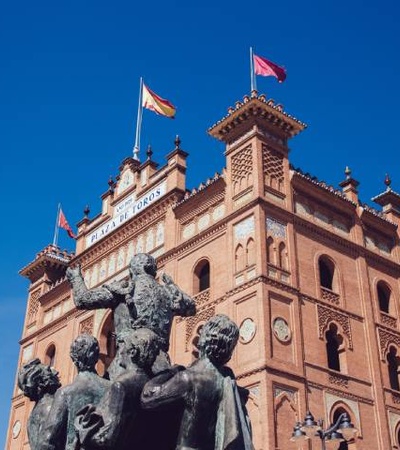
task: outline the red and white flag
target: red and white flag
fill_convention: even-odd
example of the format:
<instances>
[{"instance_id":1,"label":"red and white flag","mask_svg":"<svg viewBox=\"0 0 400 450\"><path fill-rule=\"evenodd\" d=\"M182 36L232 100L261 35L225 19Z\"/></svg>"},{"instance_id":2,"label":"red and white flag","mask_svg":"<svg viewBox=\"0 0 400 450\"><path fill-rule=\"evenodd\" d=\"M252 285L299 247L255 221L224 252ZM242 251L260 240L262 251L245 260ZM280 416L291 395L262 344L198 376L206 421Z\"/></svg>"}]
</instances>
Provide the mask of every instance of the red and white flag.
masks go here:
<instances>
[{"instance_id":1,"label":"red and white flag","mask_svg":"<svg viewBox=\"0 0 400 450\"><path fill-rule=\"evenodd\" d=\"M258 56L254 54L253 56L254 66L254 72L256 75L267 76L275 76L281 84L286 78L286 69L265 58Z\"/></svg>"},{"instance_id":2,"label":"red and white flag","mask_svg":"<svg viewBox=\"0 0 400 450\"><path fill-rule=\"evenodd\" d=\"M71 238L75 239L76 237L65 216L61 208L60 208L59 212L58 225L61 229L62 228L67 231L68 236Z\"/></svg>"}]
</instances>

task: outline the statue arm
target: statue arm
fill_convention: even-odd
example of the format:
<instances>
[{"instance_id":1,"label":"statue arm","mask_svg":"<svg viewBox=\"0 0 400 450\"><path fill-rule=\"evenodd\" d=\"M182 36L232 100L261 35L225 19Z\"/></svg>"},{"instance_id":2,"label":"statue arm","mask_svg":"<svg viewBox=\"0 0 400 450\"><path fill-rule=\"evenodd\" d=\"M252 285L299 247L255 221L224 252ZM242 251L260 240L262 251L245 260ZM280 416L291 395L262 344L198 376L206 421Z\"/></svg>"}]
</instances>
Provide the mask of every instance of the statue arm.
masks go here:
<instances>
[{"instance_id":1,"label":"statue arm","mask_svg":"<svg viewBox=\"0 0 400 450\"><path fill-rule=\"evenodd\" d=\"M73 298L75 306L79 309L89 309L112 308L118 304L121 297L115 288L115 294L112 289L107 286L103 286L92 289L88 289L82 275L80 266L72 268L68 268L66 274L69 282L72 288Z\"/></svg>"},{"instance_id":2,"label":"statue arm","mask_svg":"<svg viewBox=\"0 0 400 450\"><path fill-rule=\"evenodd\" d=\"M67 432L67 425L68 417L67 400L62 389L56 392L52 406L47 417L43 419L43 425L41 433L41 437L38 441L38 450L56 450L60 447L60 443L66 442Z\"/></svg>"},{"instance_id":3,"label":"statue arm","mask_svg":"<svg viewBox=\"0 0 400 450\"><path fill-rule=\"evenodd\" d=\"M141 404L144 409L155 409L184 400L190 389L190 381L186 371L180 371L183 369L180 366L176 368L172 368L172 370L163 372L146 383L141 396ZM181 370L178 372L175 370Z\"/></svg>"},{"instance_id":4,"label":"statue arm","mask_svg":"<svg viewBox=\"0 0 400 450\"><path fill-rule=\"evenodd\" d=\"M182 291L173 281L171 277L164 273L163 272L162 278L164 285L168 292L170 296L172 304L172 308L175 314L182 316L192 316L196 314L196 307L194 299Z\"/></svg>"}]
</instances>

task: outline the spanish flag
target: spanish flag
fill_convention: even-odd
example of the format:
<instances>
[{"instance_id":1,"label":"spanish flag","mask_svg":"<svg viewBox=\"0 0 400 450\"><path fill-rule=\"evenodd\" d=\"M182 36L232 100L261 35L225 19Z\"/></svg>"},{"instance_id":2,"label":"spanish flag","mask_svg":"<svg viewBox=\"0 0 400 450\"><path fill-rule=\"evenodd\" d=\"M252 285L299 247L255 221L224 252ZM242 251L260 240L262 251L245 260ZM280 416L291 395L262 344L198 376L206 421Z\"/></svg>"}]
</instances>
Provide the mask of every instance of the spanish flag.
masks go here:
<instances>
[{"instance_id":1,"label":"spanish flag","mask_svg":"<svg viewBox=\"0 0 400 450\"><path fill-rule=\"evenodd\" d=\"M143 107L153 111L158 114L171 118L174 118L176 112L176 108L167 100L162 98L155 93L151 90L143 83L142 104Z\"/></svg>"}]
</instances>

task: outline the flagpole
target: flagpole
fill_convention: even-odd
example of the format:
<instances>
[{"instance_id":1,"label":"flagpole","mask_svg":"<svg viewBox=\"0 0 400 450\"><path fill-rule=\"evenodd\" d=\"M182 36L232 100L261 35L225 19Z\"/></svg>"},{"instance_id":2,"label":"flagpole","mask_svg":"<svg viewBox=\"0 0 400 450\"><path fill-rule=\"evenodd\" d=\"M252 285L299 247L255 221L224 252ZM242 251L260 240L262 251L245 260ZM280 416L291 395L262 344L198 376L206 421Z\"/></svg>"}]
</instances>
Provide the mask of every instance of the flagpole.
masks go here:
<instances>
[{"instance_id":1,"label":"flagpole","mask_svg":"<svg viewBox=\"0 0 400 450\"><path fill-rule=\"evenodd\" d=\"M58 205L56 220L55 225L53 242L53 246L57 246L58 245L58 241L59 223L59 217L61 206L60 202Z\"/></svg>"},{"instance_id":2,"label":"flagpole","mask_svg":"<svg viewBox=\"0 0 400 450\"><path fill-rule=\"evenodd\" d=\"M139 96L138 107L137 118L136 129L135 144L133 150L133 157L135 160L139 160L140 142L140 138L142 119L143 105L142 107L143 85L143 79L141 76L140 78Z\"/></svg>"},{"instance_id":3,"label":"flagpole","mask_svg":"<svg viewBox=\"0 0 400 450\"><path fill-rule=\"evenodd\" d=\"M254 48L250 47L250 70L251 88L251 92L256 91L257 89L256 84L256 80L254 72L254 58L253 49Z\"/></svg>"}]
</instances>

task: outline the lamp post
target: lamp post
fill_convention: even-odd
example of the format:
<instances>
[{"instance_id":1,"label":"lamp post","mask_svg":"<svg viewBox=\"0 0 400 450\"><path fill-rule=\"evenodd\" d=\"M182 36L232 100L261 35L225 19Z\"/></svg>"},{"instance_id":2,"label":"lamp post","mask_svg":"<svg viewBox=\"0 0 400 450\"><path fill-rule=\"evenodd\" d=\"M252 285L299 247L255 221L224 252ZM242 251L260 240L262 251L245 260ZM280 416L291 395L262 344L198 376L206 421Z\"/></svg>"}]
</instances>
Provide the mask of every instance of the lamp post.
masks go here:
<instances>
[{"instance_id":1,"label":"lamp post","mask_svg":"<svg viewBox=\"0 0 400 450\"><path fill-rule=\"evenodd\" d=\"M356 437L357 430L351 422L347 413L340 414L335 423L325 430L322 428L323 424L323 420L321 419L315 422L313 415L308 411L303 422L297 422L294 428L290 441L297 443L299 449L301 449L303 444L312 437L319 437L321 441L321 449L325 450L328 448L333 450L337 449L342 441L347 442Z\"/></svg>"}]
</instances>

